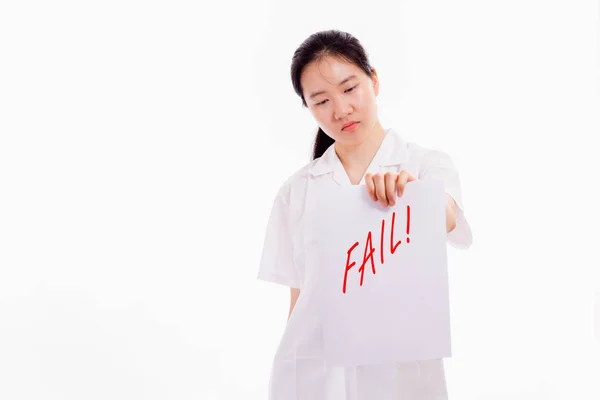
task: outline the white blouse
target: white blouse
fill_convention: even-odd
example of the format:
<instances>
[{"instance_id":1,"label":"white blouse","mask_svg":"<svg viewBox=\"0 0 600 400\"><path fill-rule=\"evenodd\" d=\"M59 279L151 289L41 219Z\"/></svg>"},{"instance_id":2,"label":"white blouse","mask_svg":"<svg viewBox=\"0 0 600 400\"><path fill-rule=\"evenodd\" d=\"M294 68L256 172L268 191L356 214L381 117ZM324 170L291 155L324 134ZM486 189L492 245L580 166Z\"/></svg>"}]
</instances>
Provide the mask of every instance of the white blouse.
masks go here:
<instances>
[{"instance_id":1,"label":"white blouse","mask_svg":"<svg viewBox=\"0 0 600 400\"><path fill-rule=\"evenodd\" d=\"M399 400L430 400L447 399L447 392L442 359L396 363L392 365L345 367L327 366L323 358L323 342L320 322L315 311L319 306L314 295L317 275L312 261L314 242L309 224L314 208L315 193L332 185L352 185L332 145L325 152L323 156L311 162L292 175L281 187L276 195L267 227L258 276L259 279L300 289L300 294L293 310L274 358L270 379L269 400ZM448 243L457 248L467 249L472 243L472 233L464 213L458 173L450 157L443 152L426 148L403 140L393 129L387 129L385 138L367 170L371 173L406 170L419 179L443 179L446 193L453 197L457 205L457 221L455 229L446 235ZM359 184L364 185L364 176Z\"/></svg>"}]
</instances>

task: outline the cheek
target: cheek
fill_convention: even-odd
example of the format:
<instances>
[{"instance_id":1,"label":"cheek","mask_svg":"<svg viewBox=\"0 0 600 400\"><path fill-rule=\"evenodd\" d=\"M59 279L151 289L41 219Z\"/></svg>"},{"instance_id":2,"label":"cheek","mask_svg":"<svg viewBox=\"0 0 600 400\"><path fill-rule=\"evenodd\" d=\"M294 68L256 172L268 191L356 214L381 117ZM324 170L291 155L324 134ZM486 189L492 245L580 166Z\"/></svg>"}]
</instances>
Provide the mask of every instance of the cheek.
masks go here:
<instances>
[{"instance_id":1,"label":"cheek","mask_svg":"<svg viewBox=\"0 0 600 400\"><path fill-rule=\"evenodd\" d=\"M373 93L363 92L357 94L356 102L356 106L358 110L362 115L363 117L370 118L375 118L377 114L377 108L376 99Z\"/></svg>"},{"instance_id":2,"label":"cheek","mask_svg":"<svg viewBox=\"0 0 600 400\"><path fill-rule=\"evenodd\" d=\"M324 106L317 107L312 109L311 113L312 113L314 119L321 124L326 124L329 120L328 115L332 115L331 114L327 109L327 105L322 105Z\"/></svg>"},{"instance_id":3,"label":"cheek","mask_svg":"<svg viewBox=\"0 0 600 400\"><path fill-rule=\"evenodd\" d=\"M374 101L374 98L373 93L371 93L367 91L362 91L358 93L357 94L356 103L363 109L367 109L371 108Z\"/></svg>"}]
</instances>

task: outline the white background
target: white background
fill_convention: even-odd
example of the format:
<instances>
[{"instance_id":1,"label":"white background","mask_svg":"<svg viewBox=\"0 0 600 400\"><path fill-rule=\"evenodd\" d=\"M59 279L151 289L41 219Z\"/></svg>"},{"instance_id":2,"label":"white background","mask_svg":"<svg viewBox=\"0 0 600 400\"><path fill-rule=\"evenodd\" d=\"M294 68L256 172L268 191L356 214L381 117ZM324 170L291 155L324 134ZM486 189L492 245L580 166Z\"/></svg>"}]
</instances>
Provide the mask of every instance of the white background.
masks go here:
<instances>
[{"instance_id":1,"label":"white background","mask_svg":"<svg viewBox=\"0 0 600 400\"><path fill-rule=\"evenodd\" d=\"M381 79L380 118L385 128L393 127L409 141L441 149L452 155L461 176L465 209L476 240L468 251L449 250L453 357L445 361L450 399L600 399L600 352L594 329L600 294L598 157L600 75L597 2L568 0L442 1L249 2L117 1L89 2L8 0L0 3L0 399L265 399L271 361L287 320L289 289L255 280L265 227L275 191L287 177L308 161L316 124L293 91L288 71L293 51L310 33L334 27L354 34L365 46Z\"/></svg>"}]
</instances>

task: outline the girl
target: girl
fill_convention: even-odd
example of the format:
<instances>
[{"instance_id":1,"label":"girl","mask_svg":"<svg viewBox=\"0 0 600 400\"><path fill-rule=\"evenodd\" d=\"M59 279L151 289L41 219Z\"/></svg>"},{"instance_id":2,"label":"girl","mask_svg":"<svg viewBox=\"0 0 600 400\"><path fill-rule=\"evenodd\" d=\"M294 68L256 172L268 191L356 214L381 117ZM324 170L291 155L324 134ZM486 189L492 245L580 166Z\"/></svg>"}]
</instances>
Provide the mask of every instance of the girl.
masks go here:
<instances>
[{"instance_id":1,"label":"girl","mask_svg":"<svg viewBox=\"0 0 600 400\"><path fill-rule=\"evenodd\" d=\"M315 33L305 40L295 52L292 60L291 77L294 89L319 126L314 146L313 160L290 177L277 192L268 224L258 278L291 287L291 299L287 325L274 359L270 380L269 400L382 400L386 399L425 400L448 399L442 359L399 362L393 365L342 367L327 366L323 358L321 323L316 312L320 308L315 295L316 280L312 233L309 224L313 210L313 201L320 191L331 185L364 185L371 198L387 206L394 205L397 197L402 196L406 184L417 179L442 179L446 192L446 226L448 243L458 248L468 248L472 241L471 231L463 212L458 174L448 154L407 142L393 129L384 129L379 122L376 101L379 91L377 72L370 64L366 52L358 40L348 33L333 30Z\"/></svg>"}]
</instances>

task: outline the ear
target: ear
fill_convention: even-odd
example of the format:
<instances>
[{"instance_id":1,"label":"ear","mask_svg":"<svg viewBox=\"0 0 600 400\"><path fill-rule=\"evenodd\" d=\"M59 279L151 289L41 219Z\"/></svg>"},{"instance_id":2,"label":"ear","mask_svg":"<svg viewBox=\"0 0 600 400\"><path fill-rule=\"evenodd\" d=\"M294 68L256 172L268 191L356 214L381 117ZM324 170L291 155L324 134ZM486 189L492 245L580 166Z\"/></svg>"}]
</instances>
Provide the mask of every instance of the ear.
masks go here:
<instances>
[{"instance_id":1,"label":"ear","mask_svg":"<svg viewBox=\"0 0 600 400\"><path fill-rule=\"evenodd\" d=\"M371 77L371 79L373 83L373 85L375 96L378 96L379 92L379 80L378 78L376 69L373 67L371 67L373 74Z\"/></svg>"}]
</instances>

